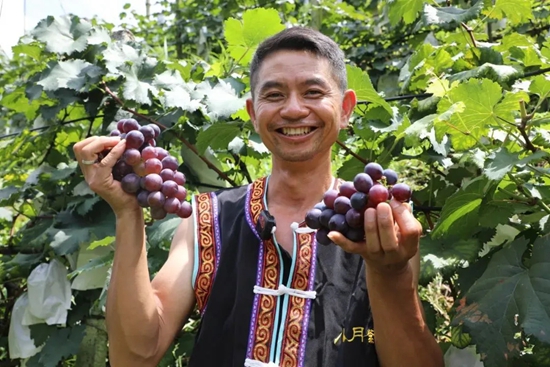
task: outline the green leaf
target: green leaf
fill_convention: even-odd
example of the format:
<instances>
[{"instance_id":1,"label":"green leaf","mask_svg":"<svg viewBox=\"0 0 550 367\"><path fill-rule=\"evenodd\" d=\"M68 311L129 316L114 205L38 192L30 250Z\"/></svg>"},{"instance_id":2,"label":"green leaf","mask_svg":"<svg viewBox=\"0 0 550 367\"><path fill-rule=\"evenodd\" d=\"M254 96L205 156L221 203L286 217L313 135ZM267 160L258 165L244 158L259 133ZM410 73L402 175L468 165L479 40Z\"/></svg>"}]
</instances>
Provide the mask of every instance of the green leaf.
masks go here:
<instances>
[{"instance_id":1,"label":"green leaf","mask_svg":"<svg viewBox=\"0 0 550 367\"><path fill-rule=\"evenodd\" d=\"M383 107L390 115L394 114L391 107L375 90L368 74L364 72L358 67L350 65L346 65L348 84L348 88L352 89L356 92L358 100L370 102Z\"/></svg>"},{"instance_id":2,"label":"green leaf","mask_svg":"<svg viewBox=\"0 0 550 367\"><path fill-rule=\"evenodd\" d=\"M181 222L181 218L171 216L167 216L165 219L156 221L150 226L146 227L146 232L147 240L151 247L162 247L163 243L170 242L177 228Z\"/></svg>"},{"instance_id":3,"label":"green leaf","mask_svg":"<svg viewBox=\"0 0 550 367\"><path fill-rule=\"evenodd\" d=\"M468 81L450 90L448 94L448 99L442 99L438 105L438 112L441 113L448 111L451 105L458 103L463 104L464 108L460 111L454 114L448 119L440 119L443 121L435 124L438 137L443 133L449 133L451 137L452 146L456 149L464 150L472 148L482 137L487 135L490 123L495 123L495 118L494 108L502 97L501 87L498 84L487 79L479 80L473 78Z\"/></svg>"},{"instance_id":4,"label":"green leaf","mask_svg":"<svg viewBox=\"0 0 550 367\"><path fill-rule=\"evenodd\" d=\"M436 225L431 235L436 239L451 236L456 236L460 238L467 238L477 230L477 224L479 220L479 211L482 200L489 187L487 178L479 177L466 185L449 197L444 206L439 220Z\"/></svg>"},{"instance_id":5,"label":"green leaf","mask_svg":"<svg viewBox=\"0 0 550 367\"><path fill-rule=\"evenodd\" d=\"M402 19L405 24L409 24L416 20L419 12L421 11L424 5L424 0L388 0L389 10L389 18L392 25L397 25Z\"/></svg>"},{"instance_id":6,"label":"green leaf","mask_svg":"<svg viewBox=\"0 0 550 367\"><path fill-rule=\"evenodd\" d=\"M93 270L98 269L104 267L109 264L110 264L114 257L114 251L111 251L106 254L102 256L94 258L89 261L84 265L80 267L74 271L68 274L69 279L72 279L77 276L84 272Z\"/></svg>"},{"instance_id":7,"label":"green leaf","mask_svg":"<svg viewBox=\"0 0 550 367\"><path fill-rule=\"evenodd\" d=\"M48 51L60 54L71 54L76 51L80 52L85 50L87 46L87 33L92 27L91 23L80 18L67 16L59 17L48 16L48 17L39 22L31 33L34 36L40 41L45 43Z\"/></svg>"},{"instance_id":8,"label":"green leaf","mask_svg":"<svg viewBox=\"0 0 550 367\"><path fill-rule=\"evenodd\" d=\"M42 54L42 49L36 42L32 44L19 44L13 47L12 48L13 54L14 56L24 54L29 56L36 60L39 60Z\"/></svg>"},{"instance_id":9,"label":"green leaf","mask_svg":"<svg viewBox=\"0 0 550 367\"><path fill-rule=\"evenodd\" d=\"M79 349L82 340L84 336L85 325L77 325L77 326L62 328L58 328L52 332L41 351L37 354L29 359L25 366L29 367L56 367L63 358L68 357L72 355L76 355Z\"/></svg>"},{"instance_id":10,"label":"green leaf","mask_svg":"<svg viewBox=\"0 0 550 367\"><path fill-rule=\"evenodd\" d=\"M550 293L547 285L550 281L550 274L547 270L550 266L550 239L541 237L534 242L530 264L526 265L522 259L530 241L521 238L494 254L486 270L465 295L453 321L453 325L463 325L464 329L472 336L473 341L485 355L484 367L498 367L511 366L510 361L520 353L520 342L514 335L521 330L545 343L550 343Z\"/></svg>"},{"instance_id":11,"label":"green leaf","mask_svg":"<svg viewBox=\"0 0 550 367\"><path fill-rule=\"evenodd\" d=\"M219 83L212 87L208 82L203 82L197 86L194 98L198 95L196 94L205 96L206 109L207 109L206 113L212 121L216 121L222 118L231 116L234 113L246 106L246 97L239 97L234 87L230 83L223 80L219 80Z\"/></svg>"},{"instance_id":12,"label":"green leaf","mask_svg":"<svg viewBox=\"0 0 550 367\"><path fill-rule=\"evenodd\" d=\"M486 9L483 13L489 17L495 19L501 19L505 18L513 25L515 25L527 22L534 17L532 10L534 5L532 0L496 0L494 7L491 9Z\"/></svg>"},{"instance_id":13,"label":"green leaf","mask_svg":"<svg viewBox=\"0 0 550 367\"><path fill-rule=\"evenodd\" d=\"M505 86L509 85L517 79L522 76L522 71L516 67L508 65L497 65L489 63L486 63L478 67L465 71L454 74L449 77L449 81L463 81L475 78L481 79L486 78L498 82L500 85Z\"/></svg>"},{"instance_id":14,"label":"green leaf","mask_svg":"<svg viewBox=\"0 0 550 367\"><path fill-rule=\"evenodd\" d=\"M484 6L483 1L478 1L473 6L467 9L462 9L454 6L440 7L435 7L429 4L425 4L423 11L423 21L425 25L446 25L450 24L454 26L459 26L463 22L465 23L473 19L477 18Z\"/></svg>"},{"instance_id":15,"label":"green leaf","mask_svg":"<svg viewBox=\"0 0 550 367\"><path fill-rule=\"evenodd\" d=\"M102 72L101 68L90 63L80 59L75 60L63 61L58 62L54 67L44 74L44 77L37 83L42 86L43 86L45 91L54 91L61 88L67 88L78 91L81 91L86 84L94 84L98 82Z\"/></svg>"},{"instance_id":16,"label":"green leaf","mask_svg":"<svg viewBox=\"0 0 550 367\"><path fill-rule=\"evenodd\" d=\"M538 151L523 158L524 159L519 159L519 153L510 153L505 147L501 147L488 156L484 173L489 179L497 181L500 180L517 165L522 165L527 164L533 160L537 160L550 154L543 151Z\"/></svg>"},{"instance_id":17,"label":"green leaf","mask_svg":"<svg viewBox=\"0 0 550 367\"><path fill-rule=\"evenodd\" d=\"M230 142L241 133L240 123L218 123L210 125L206 130L203 130L198 134L196 147L199 152L202 153L210 146L213 150L226 150Z\"/></svg>"},{"instance_id":18,"label":"green leaf","mask_svg":"<svg viewBox=\"0 0 550 367\"><path fill-rule=\"evenodd\" d=\"M242 22L234 18L230 18L224 22L224 32L225 38L228 44L228 50L232 57L239 62L243 66L249 63L256 48L262 41L284 29L285 27L282 23L278 12L274 9L256 8L258 9L249 9L244 12Z\"/></svg>"},{"instance_id":19,"label":"green leaf","mask_svg":"<svg viewBox=\"0 0 550 367\"><path fill-rule=\"evenodd\" d=\"M548 76L544 75L537 75L532 81L529 87L529 91L538 95L542 98L546 98L550 93L550 79Z\"/></svg>"}]
</instances>

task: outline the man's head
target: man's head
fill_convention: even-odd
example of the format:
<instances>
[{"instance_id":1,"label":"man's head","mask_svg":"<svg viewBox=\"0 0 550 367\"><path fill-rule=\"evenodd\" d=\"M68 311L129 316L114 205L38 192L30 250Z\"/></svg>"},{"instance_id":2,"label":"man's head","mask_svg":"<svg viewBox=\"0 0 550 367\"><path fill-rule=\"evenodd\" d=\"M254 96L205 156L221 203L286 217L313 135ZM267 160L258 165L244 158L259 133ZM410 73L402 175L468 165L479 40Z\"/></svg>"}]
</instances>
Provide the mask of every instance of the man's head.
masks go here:
<instances>
[{"instance_id":1,"label":"man's head","mask_svg":"<svg viewBox=\"0 0 550 367\"><path fill-rule=\"evenodd\" d=\"M259 45L251 62L250 69L250 82L253 98L255 94L258 78L258 74L264 60L268 56L278 51L286 50L293 51L307 51L312 53L319 57L325 58L330 64L333 77L343 94L347 88L347 77L346 68L343 51L339 47L333 40L319 32L308 28L300 27L288 28L265 40Z\"/></svg>"}]
</instances>

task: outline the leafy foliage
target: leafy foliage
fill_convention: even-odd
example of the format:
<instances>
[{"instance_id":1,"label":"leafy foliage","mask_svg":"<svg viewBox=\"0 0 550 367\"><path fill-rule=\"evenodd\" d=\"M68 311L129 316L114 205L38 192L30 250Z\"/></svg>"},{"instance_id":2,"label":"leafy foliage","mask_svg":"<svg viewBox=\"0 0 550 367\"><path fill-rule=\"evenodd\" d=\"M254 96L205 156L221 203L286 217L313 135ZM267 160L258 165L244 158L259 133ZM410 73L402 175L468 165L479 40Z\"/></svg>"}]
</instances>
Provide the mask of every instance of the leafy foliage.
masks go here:
<instances>
[{"instance_id":1,"label":"leafy foliage","mask_svg":"<svg viewBox=\"0 0 550 367\"><path fill-rule=\"evenodd\" d=\"M432 330L443 348L474 346L485 367L522 366L550 367L550 325L546 268L550 259L548 251L550 228L550 126L548 97L550 93L550 43L546 40L549 6L537 0L518 0L431 2L425 0L357 1L334 2L329 0L282 2L276 11L265 1L162 1L162 11L147 18L125 7L120 19L133 17L138 23L118 36L112 24L75 17L45 18L13 48L13 59L0 55L0 170L0 277L2 281L0 359L8 353L8 331L15 301L28 291L26 281L36 266L57 259L66 266L74 300L64 325L32 324L28 331L41 352L27 358L27 366L69 366L87 360L82 348L92 348L106 341L88 330L102 316L113 253L114 221L109 207L88 189L72 155L72 145L88 136L106 134L116 120L130 115L143 122L154 120L166 129L157 143L184 160L179 169L187 175L190 192L246 184L270 171L269 155L249 121L244 105L249 93L248 63L260 41L288 25L308 25L321 30L339 43L348 57L348 82L360 99L348 129L342 132L332 154L337 176L350 180L368 160L395 168L414 189L414 211L423 225L421 293ZM154 276L166 258L171 236L180 220L172 216L146 225L150 274ZM195 314L161 362L162 366L185 366L199 318Z\"/></svg>"}]
</instances>

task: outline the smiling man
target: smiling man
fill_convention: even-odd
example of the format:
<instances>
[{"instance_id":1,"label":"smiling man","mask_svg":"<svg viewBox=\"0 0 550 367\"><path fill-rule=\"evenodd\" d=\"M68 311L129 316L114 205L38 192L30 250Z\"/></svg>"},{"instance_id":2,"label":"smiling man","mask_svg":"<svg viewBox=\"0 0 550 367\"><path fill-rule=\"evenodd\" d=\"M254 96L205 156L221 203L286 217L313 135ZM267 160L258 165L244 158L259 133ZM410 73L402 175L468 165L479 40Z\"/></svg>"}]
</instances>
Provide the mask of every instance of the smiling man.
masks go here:
<instances>
[{"instance_id":1,"label":"smiling man","mask_svg":"<svg viewBox=\"0 0 550 367\"><path fill-rule=\"evenodd\" d=\"M201 322L190 363L191 367L237 366L340 367L443 367L442 353L425 322L417 290L419 267L418 247L421 227L407 205L394 201L368 209L365 215L366 242L353 243L337 233L329 234L335 245L321 246L315 240L315 231L307 228L303 222L306 212L319 202L327 190L338 186L339 180L331 175L331 150L340 130L346 127L356 104L355 91L347 89L347 79L343 53L333 41L318 32L304 28L290 28L264 41L257 50L251 65L251 98L247 102L247 109L256 130L272 154L272 173L250 185L193 196L194 217L182 222L175 234L168 259L153 281L149 282L142 211L134 197L125 194L110 174L110 170L124 149L124 141L105 137L90 138L74 146L79 161L92 159L106 147L114 147L109 155L99 164L81 166L90 187L109 202L117 216L116 249L107 306L111 366L156 366L196 305L201 311Z\"/></svg>"}]
</instances>

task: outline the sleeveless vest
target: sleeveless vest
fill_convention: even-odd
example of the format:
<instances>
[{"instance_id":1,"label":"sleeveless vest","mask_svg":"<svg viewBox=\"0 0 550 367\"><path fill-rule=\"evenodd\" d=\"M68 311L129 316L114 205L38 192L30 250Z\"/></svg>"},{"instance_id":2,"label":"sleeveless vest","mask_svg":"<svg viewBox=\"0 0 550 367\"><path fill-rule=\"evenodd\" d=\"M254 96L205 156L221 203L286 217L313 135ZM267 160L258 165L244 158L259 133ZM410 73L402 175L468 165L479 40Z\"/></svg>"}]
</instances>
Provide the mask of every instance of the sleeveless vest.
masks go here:
<instances>
[{"instance_id":1,"label":"sleeveless vest","mask_svg":"<svg viewBox=\"0 0 550 367\"><path fill-rule=\"evenodd\" d=\"M277 244L275 236L263 241L255 228L262 210L267 210L266 198L268 178L261 178L249 185L196 195L192 199L195 228L195 252L193 282L197 305L201 318L192 354L189 363L189 367L262 367L379 367L375 346L374 327L366 287L364 262L360 256L347 253L337 246L321 246L315 240L315 231L308 229L303 222L295 232L293 253L289 254Z\"/></svg>"}]
</instances>

